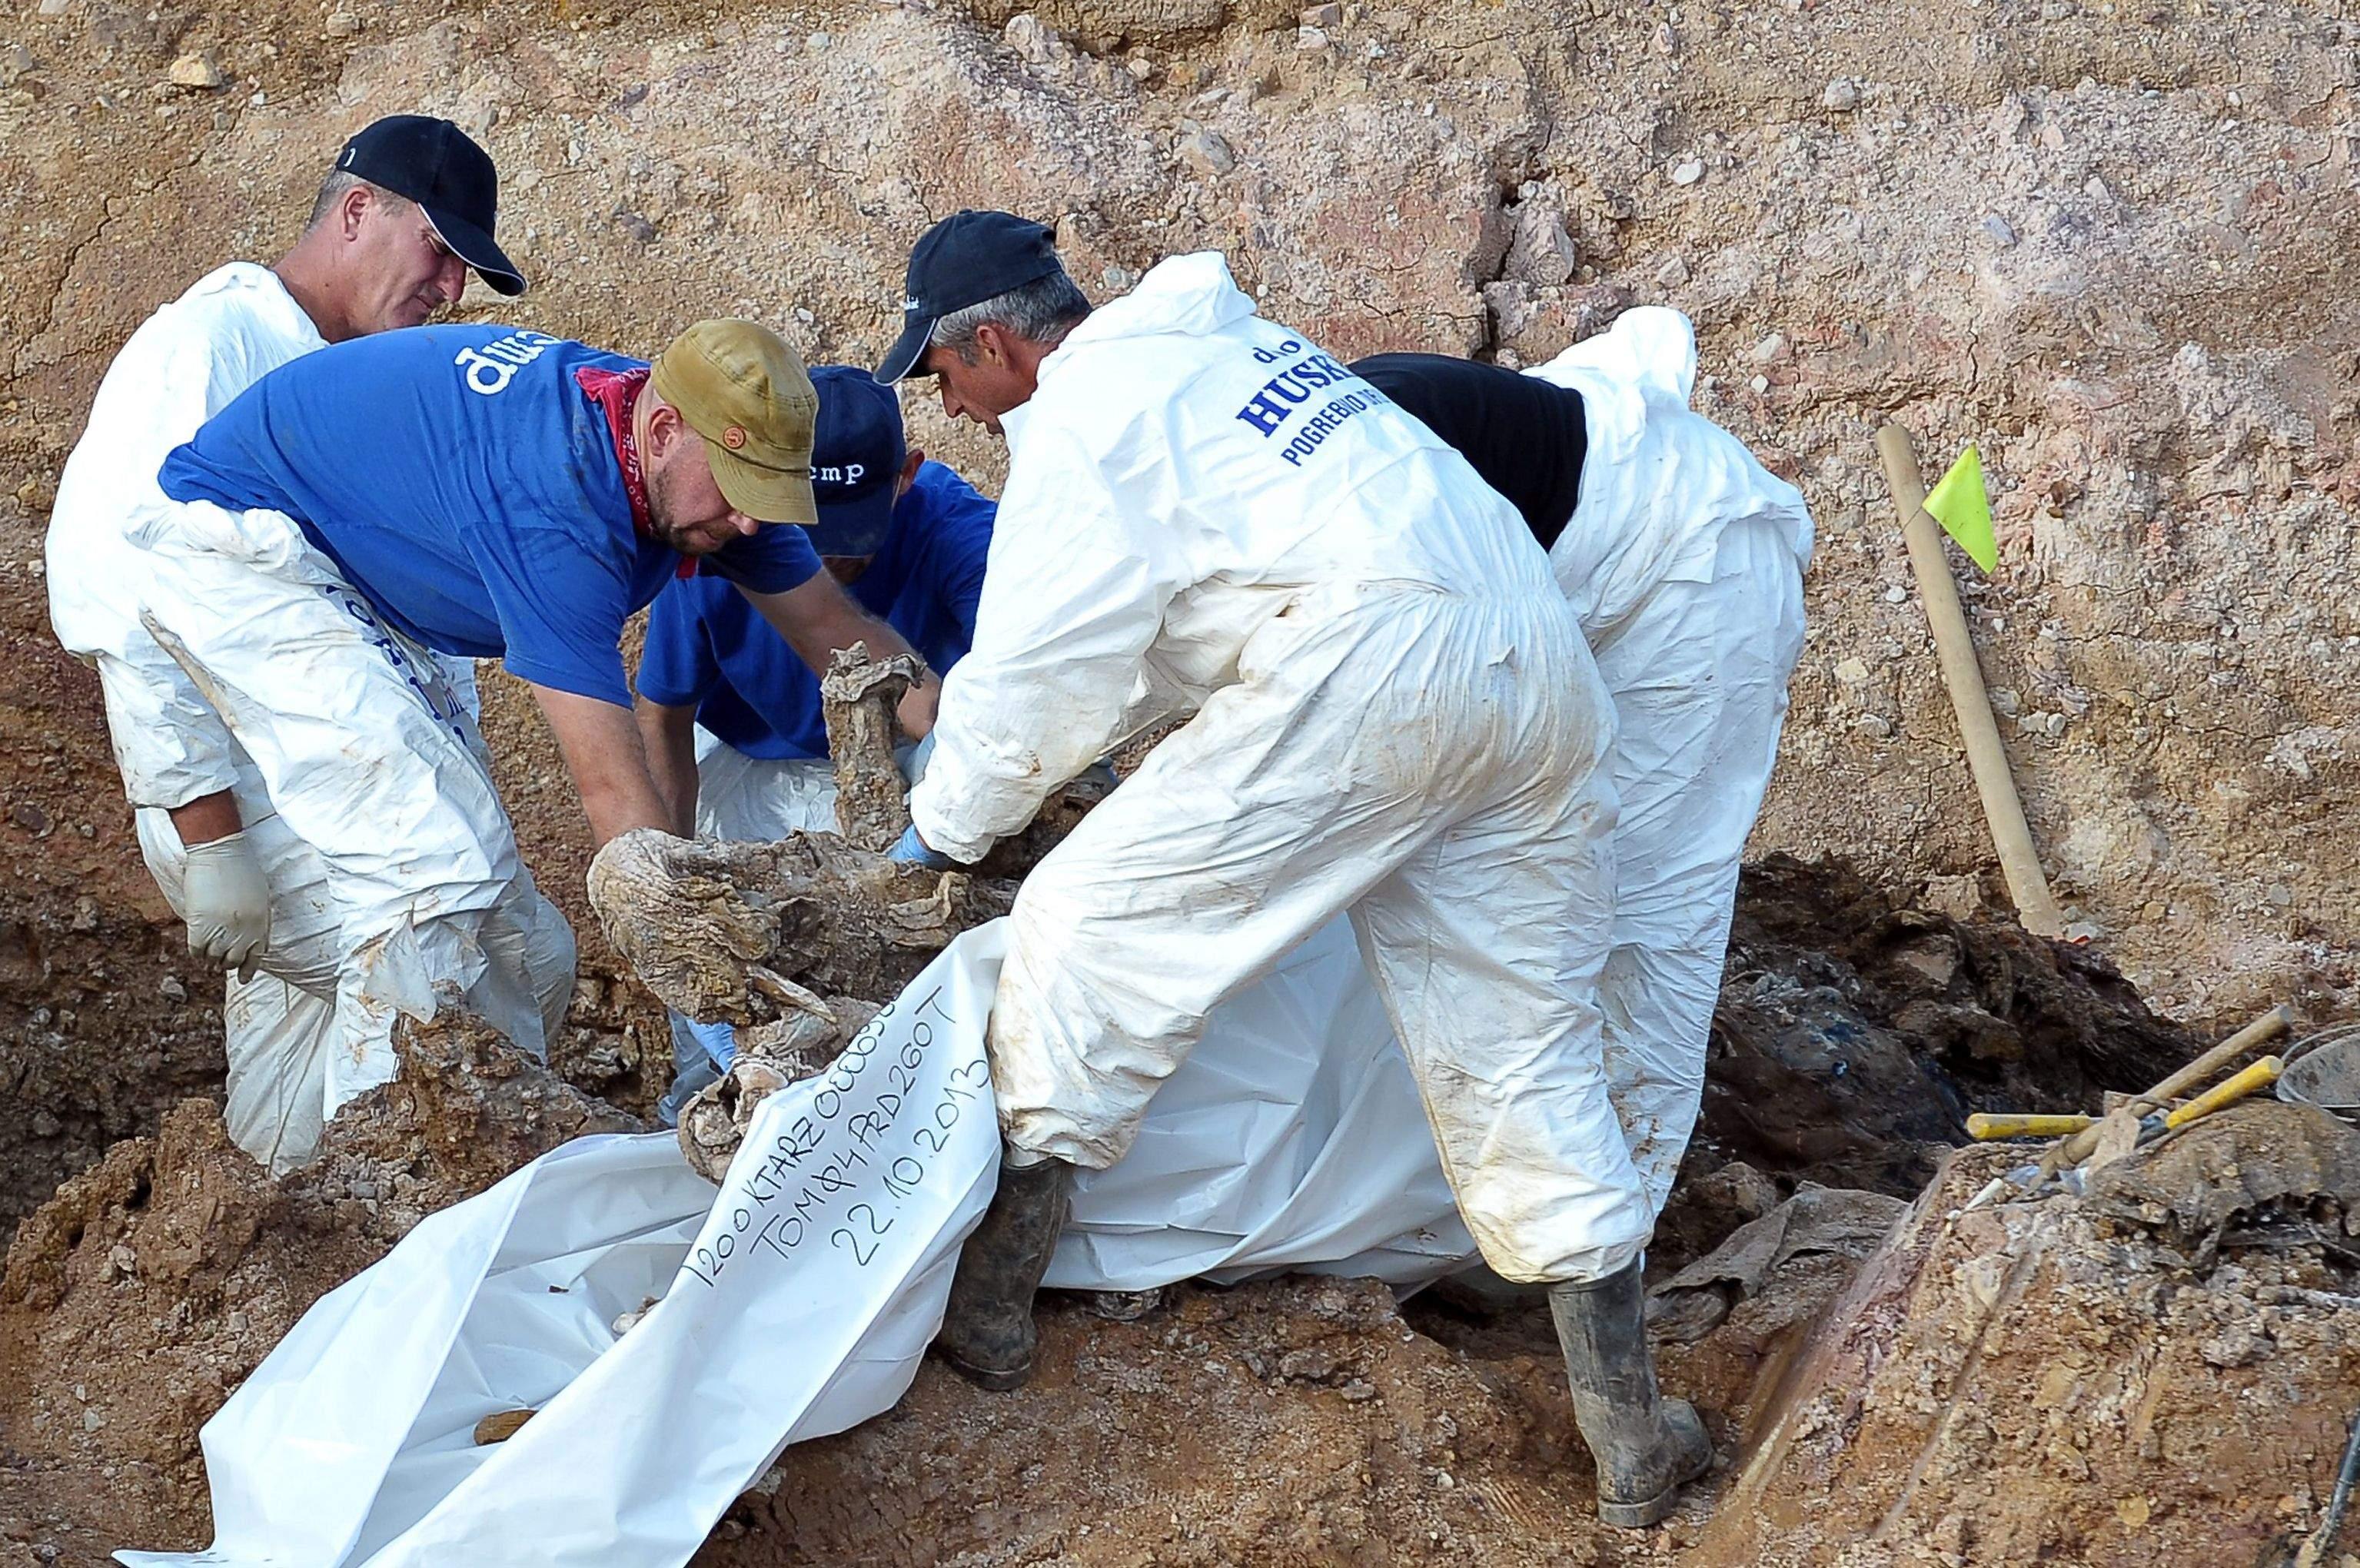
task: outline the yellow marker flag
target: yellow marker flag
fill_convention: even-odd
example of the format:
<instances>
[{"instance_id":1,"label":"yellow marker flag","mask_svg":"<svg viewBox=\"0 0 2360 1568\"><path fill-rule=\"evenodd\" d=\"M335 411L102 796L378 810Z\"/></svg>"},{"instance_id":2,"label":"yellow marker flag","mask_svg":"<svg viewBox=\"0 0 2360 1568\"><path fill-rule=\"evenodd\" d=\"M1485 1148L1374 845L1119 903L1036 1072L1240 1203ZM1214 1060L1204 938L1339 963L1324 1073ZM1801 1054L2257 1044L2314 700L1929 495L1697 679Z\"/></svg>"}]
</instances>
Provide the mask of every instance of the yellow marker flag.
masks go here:
<instances>
[{"instance_id":1,"label":"yellow marker flag","mask_svg":"<svg viewBox=\"0 0 2360 1568\"><path fill-rule=\"evenodd\" d=\"M1923 502L1923 507L1985 572L1994 570L1997 557L1989 501L1977 449L1970 443Z\"/></svg>"}]
</instances>

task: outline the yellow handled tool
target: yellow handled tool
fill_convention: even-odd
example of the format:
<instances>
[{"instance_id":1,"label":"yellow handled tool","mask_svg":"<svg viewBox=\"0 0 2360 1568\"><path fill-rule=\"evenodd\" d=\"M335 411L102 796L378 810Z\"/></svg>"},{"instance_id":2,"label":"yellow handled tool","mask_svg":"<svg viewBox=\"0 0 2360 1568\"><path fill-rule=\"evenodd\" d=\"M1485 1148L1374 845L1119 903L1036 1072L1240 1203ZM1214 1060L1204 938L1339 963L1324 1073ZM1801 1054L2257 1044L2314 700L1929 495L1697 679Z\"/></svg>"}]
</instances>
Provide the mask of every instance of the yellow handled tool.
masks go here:
<instances>
[{"instance_id":1,"label":"yellow handled tool","mask_svg":"<svg viewBox=\"0 0 2360 1568\"><path fill-rule=\"evenodd\" d=\"M2263 1057L2202 1094L2168 1113L2162 1119L2166 1129L2175 1128L2235 1103L2274 1085L2285 1071L2282 1058L2275 1055Z\"/></svg>"},{"instance_id":2,"label":"yellow handled tool","mask_svg":"<svg viewBox=\"0 0 2360 1568\"><path fill-rule=\"evenodd\" d=\"M2132 1104L2131 1109L2143 1113L2168 1102L2244 1058L2247 1052L2288 1031L2295 1018L2291 1008L2280 1004L2164 1079ZM2078 1166L2095 1151L2099 1135L2094 1127L2072 1135L2046 1154L2041 1163L2043 1182L2060 1170Z\"/></svg>"},{"instance_id":3,"label":"yellow handled tool","mask_svg":"<svg viewBox=\"0 0 2360 1568\"><path fill-rule=\"evenodd\" d=\"M1964 1127L1971 1138L1980 1141L2023 1138L2058 1138L2076 1133L2094 1125L2095 1117L2081 1114L1977 1114L1967 1116Z\"/></svg>"}]
</instances>

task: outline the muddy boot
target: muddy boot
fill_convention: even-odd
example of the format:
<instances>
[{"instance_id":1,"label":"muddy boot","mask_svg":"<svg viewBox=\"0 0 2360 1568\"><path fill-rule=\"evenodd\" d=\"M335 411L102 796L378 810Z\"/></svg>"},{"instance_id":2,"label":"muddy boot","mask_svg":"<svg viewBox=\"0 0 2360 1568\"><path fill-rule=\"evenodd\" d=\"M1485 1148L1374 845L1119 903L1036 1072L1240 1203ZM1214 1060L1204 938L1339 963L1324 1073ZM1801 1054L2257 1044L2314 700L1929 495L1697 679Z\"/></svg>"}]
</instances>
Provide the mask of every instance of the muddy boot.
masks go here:
<instances>
[{"instance_id":1,"label":"muddy boot","mask_svg":"<svg viewBox=\"0 0 2360 1568\"><path fill-rule=\"evenodd\" d=\"M983 1388L1002 1392L1022 1387L1031 1377L1036 1338L1032 1303L1069 1209L1070 1165L1054 1159L1027 1168L1002 1165L996 1192L979 1225L962 1247L936 1347L948 1365Z\"/></svg>"},{"instance_id":2,"label":"muddy boot","mask_svg":"<svg viewBox=\"0 0 2360 1568\"><path fill-rule=\"evenodd\" d=\"M1661 1398L1644 1328L1644 1302L1638 1260L1601 1281L1555 1284L1548 1290L1552 1316L1567 1366L1579 1428L1596 1459L1599 1514L1603 1522L1624 1529L1655 1525L1670 1511L1678 1487L1710 1469L1714 1451L1698 1414L1687 1400Z\"/></svg>"}]
</instances>

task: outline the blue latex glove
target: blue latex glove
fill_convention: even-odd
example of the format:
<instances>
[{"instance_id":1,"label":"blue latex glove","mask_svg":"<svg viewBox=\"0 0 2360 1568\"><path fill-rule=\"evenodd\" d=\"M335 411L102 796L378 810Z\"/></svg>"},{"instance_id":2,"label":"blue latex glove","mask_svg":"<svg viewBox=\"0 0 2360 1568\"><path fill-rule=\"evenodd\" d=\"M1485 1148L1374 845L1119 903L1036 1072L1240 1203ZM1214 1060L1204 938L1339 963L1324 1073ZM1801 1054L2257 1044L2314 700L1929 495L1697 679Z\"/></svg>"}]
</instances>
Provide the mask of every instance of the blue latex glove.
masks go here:
<instances>
[{"instance_id":1,"label":"blue latex glove","mask_svg":"<svg viewBox=\"0 0 2360 1568\"><path fill-rule=\"evenodd\" d=\"M956 864L951 858L926 846L913 824L909 827L888 853L889 859L940 870L951 869Z\"/></svg>"},{"instance_id":2,"label":"blue latex glove","mask_svg":"<svg viewBox=\"0 0 2360 1568\"><path fill-rule=\"evenodd\" d=\"M927 735L911 746L903 748L897 754L897 764L907 786L914 787L923 778L932 757L934 745L934 733L930 731Z\"/></svg>"}]
</instances>

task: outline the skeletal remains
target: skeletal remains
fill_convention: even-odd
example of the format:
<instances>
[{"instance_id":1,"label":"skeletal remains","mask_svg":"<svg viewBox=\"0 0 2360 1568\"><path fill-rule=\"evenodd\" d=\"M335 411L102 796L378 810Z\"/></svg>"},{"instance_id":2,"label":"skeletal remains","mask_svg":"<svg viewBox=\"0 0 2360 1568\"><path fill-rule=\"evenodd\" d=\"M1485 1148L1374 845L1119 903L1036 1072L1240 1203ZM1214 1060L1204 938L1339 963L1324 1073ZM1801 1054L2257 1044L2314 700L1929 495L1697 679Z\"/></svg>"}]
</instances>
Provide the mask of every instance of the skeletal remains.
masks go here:
<instances>
[{"instance_id":1,"label":"skeletal remains","mask_svg":"<svg viewBox=\"0 0 2360 1568\"><path fill-rule=\"evenodd\" d=\"M589 898L611 942L658 999L698 1022L727 1021L738 1027L738 1055L730 1069L683 1110L680 1141L693 1168L718 1182L762 1099L781 1086L823 1071L869 1020L960 932L1009 912L1022 872L1067 833L1102 791L1076 786L1052 799L1027 833L1004 844L976 871L936 871L890 861L882 853L910 822L895 752L901 735L894 709L917 669L906 655L877 662L858 645L838 653L821 688L836 776L839 833L796 833L773 844L686 839L647 828L619 836L602 849L589 870Z\"/></svg>"}]
</instances>

